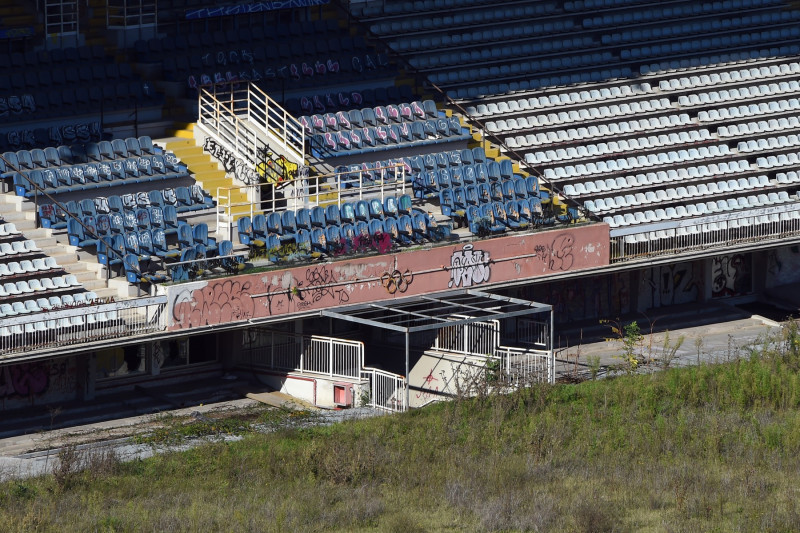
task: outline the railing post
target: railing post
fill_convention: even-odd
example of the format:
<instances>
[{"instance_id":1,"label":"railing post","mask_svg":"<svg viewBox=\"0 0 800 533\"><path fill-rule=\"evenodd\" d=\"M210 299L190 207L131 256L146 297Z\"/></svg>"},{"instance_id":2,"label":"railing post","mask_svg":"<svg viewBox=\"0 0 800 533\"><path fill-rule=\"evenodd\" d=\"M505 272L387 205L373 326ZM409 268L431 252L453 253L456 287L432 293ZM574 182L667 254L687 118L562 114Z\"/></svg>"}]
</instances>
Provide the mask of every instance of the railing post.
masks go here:
<instances>
[{"instance_id":1,"label":"railing post","mask_svg":"<svg viewBox=\"0 0 800 533\"><path fill-rule=\"evenodd\" d=\"M333 371L334 349L333 338L329 338L329 350L328 348L329 356L329 375L332 379L333 375Z\"/></svg>"}]
</instances>

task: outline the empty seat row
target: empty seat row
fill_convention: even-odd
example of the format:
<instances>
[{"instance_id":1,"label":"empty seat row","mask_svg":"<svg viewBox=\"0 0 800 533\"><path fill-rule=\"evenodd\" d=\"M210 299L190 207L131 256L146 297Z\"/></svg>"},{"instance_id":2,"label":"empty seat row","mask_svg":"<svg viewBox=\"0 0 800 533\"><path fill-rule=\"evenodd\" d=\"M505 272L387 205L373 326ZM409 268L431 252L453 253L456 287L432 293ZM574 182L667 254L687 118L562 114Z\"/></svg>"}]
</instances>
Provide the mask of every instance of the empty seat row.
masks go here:
<instances>
[{"instance_id":1,"label":"empty seat row","mask_svg":"<svg viewBox=\"0 0 800 533\"><path fill-rule=\"evenodd\" d=\"M577 52L592 49L593 39L587 35L583 37L564 37L542 40L511 42L495 39L489 44L475 43L476 47L470 50L443 51L422 55L412 56L409 63L421 70L435 69L439 67L449 67L481 62L504 61L515 58L532 56L537 57L550 54L562 53L573 50ZM545 59L531 64L541 66L531 71L558 70L584 64L599 64L602 58L612 56L604 52L595 52L567 58ZM450 72L438 73L434 72L428 76L435 83L448 81ZM456 72L464 73L479 72L482 67L473 68L466 67ZM517 63L518 72L511 72L511 65L507 65L509 73L518 74L524 70L523 63ZM493 31L500 33L510 31L511 27ZM461 79L470 79L471 76Z\"/></svg>"},{"instance_id":2,"label":"empty seat row","mask_svg":"<svg viewBox=\"0 0 800 533\"><path fill-rule=\"evenodd\" d=\"M796 80L790 80L777 83L762 84L757 86L733 88L729 90L710 91L708 92L679 96L678 101L679 105L683 107L688 107L702 105L704 106L714 104L744 99L759 98L781 94L794 93L800 90L800 83Z\"/></svg>"},{"instance_id":3,"label":"empty seat row","mask_svg":"<svg viewBox=\"0 0 800 533\"><path fill-rule=\"evenodd\" d=\"M633 169L664 165L678 164L692 161L731 155L729 147L723 144L721 145L713 145L674 151L611 160L544 169L544 176L549 179L558 179L576 177L588 175L619 172Z\"/></svg>"},{"instance_id":4,"label":"empty seat row","mask_svg":"<svg viewBox=\"0 0 800 533\"><path fill-rule=\"evenodd\" d=\"M638 246L649 246L654 242L669 239L680 239L677 243L672 244L682 247L697 245L707 246L708 242L708 236L717 232L722 232L718 239L725 241L736 235L737 230L742 230L747 237L753 237L748 228L752 226L790 222L800 220L800 210L788 210L766 214L750 213L746 211L741 213L739 217L716 221L682 226L660 230L643 232L625 235L624 242L629 245Z\"/></svg>"},{"instance_id":5,"label":"empty seat row","mask_svg":"<svg viewBox=\"0 0 800 533\"><path fill-rule=\"evenodd\" d=\"M323 115L302 116L298 119L308 134L340 131L369 126L376 126L411 122L419 120L434 119L444 115L439 112L434 101L427 100L421 102L417 101L396 105L378 106L374 108L354 109L347 111L330 112Z\"/></svg>"},{"instance_id":6,"label":"empty seat row","mask_svg":"<svg viewBox=\"0 0 800 533\"><path fill-rule=\"evenodd\" d=\"M529 110L543 109L568 105L574 105L619 98L627 98L653 92L648 82L634 85L624 85L552 94L547 96L529 97L497 102L491 102L474 106L469 106L465 109L470 116L481 117L514 113ZM669 108L669 101L665 99L667 104Z\"/></svg>"},{"instance_id":7,"label":"empty seat row","mask_svg":"<svg viewBox=\"0 0 800 533\"><path fill-rule=\"evenodd\" d=\"M61 268L53 257L47 257L43 258L35 258L31 260L12 261L7 263L0 263L0 277L22 275L31 273L40 272Z\"/></svg>"},{"instance_id":8,"label":"empty seat row","mask_svg":"<svg viewBox=\"0 0 800 533\"><path fill-rule=\"evenodd\" d=\"M604 68L600 66L614 61L602 55L596 63L588 63L589 60L594 61L596 56L587 54L569 59L567 67L562 63L553 68L553 61L549 65L536 62L523 62L512 64L509 69L519 68L520 73L526 75L533 74L539 77L527 77L520 79L519 75L514 75L503 81L486 85L470 85L453 88L449 88L448 84L443 84L449 97L456 99L474 98L519 92L527 92L532 90L584 83L606 81L630 78L634 74L629 66ZM488 79L499 80L501 67L490 67L487 74L483 69L467 69L468 74L463 81L478 80L484 82ZM542 72L546 72L549 68L560 69L572 69L572 73L547 75L541 76ZM591 67L596 67L574 71L578 67Z\"/></svg>"},{"instance_id":9,"label":"empty seat row","mask_svg":"<svg viewBox=\"0 0 800 533\"><path fill-rule=\"evenodd\" d=\"M630 24L634 24L665 19L693 17L706 14L721 13L733 9L740 9L747 7L774 5L781 2L777 0L726 0L721 2L697 2L686 5L673 5L667 4L663 7L656 7L643 10L628 10L592 17L588 17L583 20L583 28L597 28Z\"/></svg>"},{"instance_id":10,"label":"empty seat row","mask_svg":"<svg viewBox=\"0 0 800 533\"><path fill-rule=\"evenodd\" d=\"M800 153L796 152L792 152L794 153L773 155L757 158L756 162L759 168L770 169L770 168L781 167L789 165L796 165L800 163Z\"/></svg>"},{"instance_id":11,"label":"empty seat row","mask_svg":"<svg viewBox=\"0 0 800 533\"><path fill-rule=\"evenodd\" d=\"M37 188L48 194L56 194L141 183L184 178L189 176L188 170L183 164L170 165L163 156L156 155L139 157L107 162L80 164L40 170L31 170L26 173L15 172L11 174L15 192L18 196L29 197L36 196Z\"/></svg>"},{"instance_id":12,"label":"empty seat row","mask_svg":"<svg viewBox=\"0 0 800 533\"><path fill-rule=\"evenodd\" d=\"M545 34L565 32L574 27L574 22L570 19L559 19L540 23L510 21L501 28L469 29L452 28L445 34L439 34L416 36L406 36L393 33L389 38L388 45L397 52L405 53L435 49L453 46L467 46L472 44L494 42L505 40L539 37Z\"/></svg>"},{"instance_id":13,"label":"empty seat row","mask_svg":"<svg viewBox=\"0 0 800 533\"><path fill-rule=\"evenodd\" d=\"M85 198L79 202L73 201L66 202L63 209L58 204L44 204L39 207L39 214L44 228L63 229L67 224L67 215L64 210L76 217L93 216L102 214L121 213L127 210L133 212L137 209L149 209L157 207L164 210L164 218L168 221L172 219L177 220L177 213L200 210L213 206L213 200L197 183L189 187L168 188L163 190L141 191L135 194L130 193L119 196L114 195L107 197Z\"/></svg>"},{"instance_id":14,"label":"empty seat row","mask_svg":"<svg viewBox=\"0 0 800 533\"><path fill-rule=\"evenodd\" d=\"M490 165L498 162L487 161L484 149L479 146L471 149L465 149L430 153L423 155L413 156L404 158L404 161L410 173L435 170L442 168L466 166L478 164L483 164ZM500 162L501 167L506 165Z\"/></svg>"},{"instance_id":15,"label":"empty seat row","mask_svg":"<svg viewBox=\"0 0 800 533\"><path fill-rule=\"evenodd\" d=\"M756 189L769 184L768 177L764 175L757 178L722 181L705 184L693 185L654 190L621 196L594 199L585 201L583 206L594 213L601 213L652 204L673 202L696 197L712 196Z\"/></svg>"},{"instance_id":16,"label":"empty seat row","mask_svg":"<svg viewBox=\"0 0 800 533\"><path fill-rule=\"evenodd\" d=\"M761 138L756 140L752 139L748 141L742 141L737 144L737 150L742 153L754 152L770 150L779 150L800 145L800 137L794 134L784 136Z\"/></svg>"},{"instance_id":17,"label":"empty seat row","mask_svg":"<svg viewBox=\"0 0 800 533\"><path fill-rule=\"evenodd\" d=\"M646 150L679 144L701 142L713 139L712 133L705 129L673 133L598 143L573 147L562 148L540 152L530 152L525 154L525 162L532 164L537 164L576 159L600 157L611 154L642 150ZM671 162L668 155L664 162Z\"/></svg>"},{"instance_id":18,"label":"empty seat row","mask_svg":"<svg viewBox=\"0 0 800 533\"><path fill-rule=\"evenodd\" d=\"M722 213L776 205L797 200L786 191L782 191L778 193L761 194L702 203L697 203L631 213L603 217L603 221L607 223L613 228L700 216L712 215Z\"/></svg>"},{"instance_id":19,"label":"empty seat row","mask_svg":"<svg viewBox=\"0 0 800 533\"><path fill-rule=\"evenodd\" d=\"M21 234L21 232L17 229L15 224L6 222L7 223L0 223L0 237L12 236Z\"/></svg>"},{"instance_id":20,"label":"empty seat row","mask_svg":"<svg viewBox=\"0 0 800 533\"><path fill-rule=\"evenodd\" d=\"M738 162L704 165L637 174L624 177L610 178L564 185L563 193L571 197L596 194L612 191L622 191L673 182L714 177L723 174L745 171L749 168L749 163L745 160ZM743 178L753 187L760 187L769 185L769 180L766 175Z\"/></svg>"},{"instance_id":21,"label":"empty seat row","mask_svg":"<svg viewBox=\"0 0 800 533\"><path fill-rule=\"evenodd\" d=\"M356 154L394 148L399 145L423 144L461 140L465 140L472 137L462 125L457 117L453 116L449 119L442 118L416 122L365 128L314 135L311 139L311 148L317 158Z\"/></svg>"},{"instance_id":22,"label":"empty seat row","mask_svg":"<svg viewBox=\"0 0 800 533\"><path fill-rule=\"evenodd\" d=\"M68 289L81 286L75 275L69 274L65 275L18 281L16 283L12 282L7 282L0 286L0 298L11 297L38 292Z\"/></svg>"},{"instance_id":23,"label":"empty seat row","mask_svg":"<svg viewBox=\"0 0 800 533\"><path fill-rule=\"evenodd\" d=\"M92 290L85 292L77 292L72 294L56 295L17 302L0 304L0 318L15 316L22 314L35 313L46 311L57 310L64 308L71 308L76 306L97 304L102 302Z\"/></svg>"},{"instance_id":24,"label":"empty seat row","mask_svg":"<svg viewBox=\"0 0 800 533\"><path fill-rule=\"evenodd\" d=\"M97 162L149 155L163 154L163 150L153 144L149 136L142 136L138 138L116 139L112 141L103 141L82 145L36 148L29 150L20 150L16 152L5 152L2 157L12 164L13 168L22 172L26 170L41 169L93 162ZM0 159L0 174L13 170L6 168L4 160ZM170 155L166 161L168 165L173 162L174 156Z\"/></svg>"},{"instance_id":25,"label":"empty seat row","mask_svg":"<svg viewBox=\"0 0 800 533\"><path fill-rule=\"evenodd\" d=\"M644 27L640 29L624 30L620 32L602 35L601 42L607 45L618 45L624 43L674 38L694 34L725 31L740 30L747 27L779 24L796 20L800 13L794 10L787 10L762 13L757 13L751 16L739 16L728 18L684 22L680 24L651 27Z\"/></svg>"},{"instance_id":26,"label":"empty seat row","mask_svg":"<svg viewBox=\"0 0 800 533\"><path fill-rule=\"evenodd\" d=\"M800 118L796 116L784 117L776 119L757 121L726 126L720 126L717 131L718 137L732 137L784 130L789 129L800 128Z\"/></svg>"},{"instance_id":27,"label":"empty seat row","mask_svg":"<svg viewBox=\"0 0 800 533\"><path fill-rule=\"evenodd\" d=\"M628 50L621 50L620 57L624 60L634 60L638 59L679 54L685 54L721 48L731 48L758 43L771 43L776 41L793 40L800 37L800 28L795 26L769 30L735 33L716 37L697 39L684 39L679 41L632 48Z\"/></svg>"},{"instance_id":28,"label":"empty seat row","mask_svg":"<svg viewBox=\"0 0 800 533\"><path fill-rule=\"evenodd\" d=\"M525 179L521 178L511 181L504 182L502 186L498 183L494 183L490 186L486 184L464 186L466 187L443 188L439 190L438 195L441 211L446 216L452 216L452 212L463 211L468 205L480 205L493 202L502 202L510 200L531 200L535 198L541 203L540 192L537 182L531 177Z\"/></svg>"},{"instance_id":29,"label":"empty seat row","mask_svg":"<svg viewBox=\"0 0 800 533\"><path fill-rule=\"evenodd\" d=\"M658 87L663 91L683 90L692 88L725 84L776 77L800 74L800 62L791 62L782 64L748 68L704 74L661 80Z\"/></svg>"},{"instance_id":30,"label":"empty seat row","mask_svg":"<svg viewBox=\"0 0 800 533\"><path fill-rule=\"evenodd\" d=\"M796 98L787 99L767 102L761 102L757 104L742 105L733 107L699 111L697 119L701 122L720 122L725 120L759 116L765 114L771 114L791 112L800 109L800 101Z\"/></svg>"},{"instance_id":31,"label":"empty seat row","mask_svg":"<svg viewBox=\"0 0 800 533\"><path fill-rule=\"evenodd\" d=\"M26 240L20 240L9 242L0 242L0 257L9 256L15 256L21 254L26 255L41 252L41 249L36 244L34 240L28 239Z\"/></svg>"},{"instance_id":32,"label":"empty seat row","mask_svg":"<svg viewBox=\"0 0 800 533\"><path fill-rule=\"evenodd\" d=\"M506 138L506 144L511 148L523 148L529 146L543 145L553 143L564 143L578 140L602 137L623 135L643 131L651 131L655 129L682 127L693 123L688 114L681 114L648 119L633 120L620 123L601 124L584 127L529 134L524 136L520 135Z\"/></svg>"},{"instance_id":33,"label":"empty seat row","mask_svg":"<svg viewBox=\"0 0 800 533\"><path fill-rule=\"evenodd\" d=\"M425 9L425 5L433 5L433 1L423 2L409 2L411 9L399 13L415 14L412 17L383 22L377 22L369 26L371 31L378 35L392 36L404 33L445 27L453 30L466 26L505 22L541 15L554 11L554 5L545 3L527 4L513 4L506 6L492 6L488 9L463 9L462 2L453 3L454 11L442 16L423 15L422 12L431 10L446 9L444 2L440 2L440 7L429 7ZM398 7L394 3L391 9L386 4L385 11L372 13L373 15L384 14L389 14ZM359 10L359 4L354 4L353 8L356 13L371 13L365 7ZM549 31L548 25L538 24L539 31ZM550 26L558 24L551 21Z\"/></svg>"},{"instance_id":34,"label":"empty seat row","mask_svg":"<svg viewBox=\"0 0 800 533\"><path fill-rule=\"evenodd\" d=\"M486 122L487 131L492 132L515 131L514 130L557 125L623 116L671 109L671 103L664 97L663 99L626 103L619 105L601 106L594 108L583 108L576 110L566 111L544 115L533 115ZM664 117L654 118L657 122ZM678 117L677 114L670 117Z\"/></svg>"},{"instance_id":35,"label":"empty seat row","mask_svg":"<svg viewBox=\"0 0 800 533\"><path fill-rule=\"evenodd\" d=\"M796 55L800 50L800 45L794 44L789 44L769 48L741 50L718 54L686 57L679 59L672 59L659 63L641 65L639 70L642 75L701 68L705 69L709 65L718 65L728 63L737 63L746 62L766 57L780 57Z\"/></svg>"},{"instance_id":36,"label":"empty seat row","mask_svg":"<svg viewBox=\"0 0 800 533\"><path fill-rule=\"evenodd\" d=\"M522 175L514 175L511 160L503 160L508 162L507 166L492 162L488 165L480 164L451 168L445 168L417 173L411 176L412 187L419 196L438 192L439 189L447 189L454 187L485 184L489 186L496 184L502 186L504 182L508 182L518 179L523 179ZM532 177L533 181L537 181L537 177Z\"/></svg>"},{"instance_id":37,"label":"empty seat row","mask_svg":"<svg viewBox=\"0 0 800 533\"><path fill-rule=\"evenodd\" d=\"M509 200L505 202L500 201L475 205L467 205L464 211L470 232L474 235L482 236L486 234L499 234L509 230L516 230L523 229L532 224L543 224L548 221L544 219L540 200L536 197L528 200Z\"/></svg>"}]
</instances>

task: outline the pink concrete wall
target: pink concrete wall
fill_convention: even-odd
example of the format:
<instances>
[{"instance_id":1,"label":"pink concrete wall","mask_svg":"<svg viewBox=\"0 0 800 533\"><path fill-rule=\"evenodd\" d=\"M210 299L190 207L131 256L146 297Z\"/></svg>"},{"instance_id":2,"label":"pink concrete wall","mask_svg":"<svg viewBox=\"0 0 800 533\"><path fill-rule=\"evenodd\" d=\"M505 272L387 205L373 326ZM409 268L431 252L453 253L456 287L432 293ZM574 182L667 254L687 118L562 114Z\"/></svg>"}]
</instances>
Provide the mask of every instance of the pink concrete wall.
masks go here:
<instances>
[{"instance_id":1,"label":"pink concrete wall","mask_svg":"<svg viewBox=\"0 0 800 533\"><path fill-rule=\"evenodd\" d=\"M519 235L379 256L366 257L222 279L189 283L168 287L170 329L182 329L306 311L343 305L376 301L462 288L480 288L503 282L595 267L609 264L609 229L604 223L589 226Z\"/></svg>"}]
</instances>

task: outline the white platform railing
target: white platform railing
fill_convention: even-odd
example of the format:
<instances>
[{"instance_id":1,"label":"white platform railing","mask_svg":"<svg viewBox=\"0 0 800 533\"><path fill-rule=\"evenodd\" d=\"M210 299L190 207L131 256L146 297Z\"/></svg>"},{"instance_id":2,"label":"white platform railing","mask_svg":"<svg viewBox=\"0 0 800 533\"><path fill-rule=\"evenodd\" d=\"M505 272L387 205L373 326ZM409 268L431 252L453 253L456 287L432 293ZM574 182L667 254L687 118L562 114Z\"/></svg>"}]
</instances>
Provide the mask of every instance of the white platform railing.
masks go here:
<instances>
[{"instance_id":1,"label":"white platform railing","mask_svg":"<svg viewBox=\"0 0 800 533\"><path fill-rule=\"evenodd\" d=\"M360 375L362 381L368 381L369 385L369 399L366 406L392 412L402 412L407 410L406 399L406 388L404 376L372 368L363 368Z\"/></svg>"},{"instance_id":2,"label":"white platform railing","mask_svg":"<svg viewBox=\"0 0 800 533\"><path fill-rule=\"evenodd\" d=\"M294 210L311 207L322 204L329 205L333 203L339 206L344 202L360 200L366 198L379 198L382 203L387 196L398 196L406 193L410 186L406 181L406 169L404 164L399 163L385 166L378 166L370 171L342 172L294 178L280 182L277 186L270 184L260 184L252 186L218 187L216 193L216 231L231 240L233 221L243 216L248 216L252 219L256 214L273 212L287 209ZM240 191L250 199L245 202L232 200Z\"/></svg>"},{"instance_id":3,"label":"white platform railing","mask_svg":"<svg viewBox=\"0 0 800 533\"><path fill-rule=\"evenodd\" d=\"M524 345L542 349L546 349L550 344L550 324L546 322L522 318L517 319L517 342Z\"/></svg>"},{"instance_id":4,"label":"white platform railing","mask_svg":"<svg viewBox=\"0 0 800 533\"><path fill-rule=\"evenodd\" d=\"M289 159L300 165L304 165L305 147L305 136L302 124L254 84L247 82L238 82L237 86L227 83L200 87L198 102L198 125L237 157L242 158L255 168L258 163L258 149L268 145L273 148L278 148Z\"/></svg>"},{"instance_id":5,"label":"white platform railing","mask_svg":"<svg viewBox=\"0 0 800 533\"><path fill-rule=\"evenodd\" d=\"M800 201L782 204L739 212L735 211L720 214L666 222L634 225L612 229L610 235L612 262L620 262L645 257L713 248L720 248L723 252L725 247L752 242L758 242L800 235Z\"/></svg>"},{"instance_id":6,"label":"white platform railing","mask_svg":"<svg viewBox=\"0 0 800 533\"><path fill-rule=\"evenodd\" d=\"M307 374L325 375L331 378L341 378L360 379L364 358L364 346L361 342L322 336L306 336L270 331L261 333L260 339L263 346L245 348L242 361L271 370L286 371Z\"/></svg>"},{"instance_id":7,"label":"white platform railing","mask_svg":"<svg viewBox=\"0 0 800 533\"><path fill-rule=\"evenodd\" d=\"M166 295L93 305L67 308L40 313L10 317L0 319L0 358L4 358L45 349L80 344L88 342L154 333L166 330Z\"/></svg>"},{"instance_id":8,"label":"white platform railing","mask_svg":"<svg viewBox=\"0 0 800 533\"><path fill-rule=\"evenodd\" d=\"M534 350L522 348L501 346L493 353L500 358L503 371L503 377L508 383L518 386L524 386L536 383L555 383L555 365L554 352L550 350Z\"/></svg>"},{"instance_id":9,"label":"white platform railing","mask_svg":"<svg viewBox=\"0 0 800 533\"><path fill-rule=\"evenodd\" d=\"M500 343L500 336L499 321L491 320L492 321L476 322L455 326L448 326L440 329L431 349L437 351L466 355L484 356L493 354Z\"/></svg>"}]
</instances>

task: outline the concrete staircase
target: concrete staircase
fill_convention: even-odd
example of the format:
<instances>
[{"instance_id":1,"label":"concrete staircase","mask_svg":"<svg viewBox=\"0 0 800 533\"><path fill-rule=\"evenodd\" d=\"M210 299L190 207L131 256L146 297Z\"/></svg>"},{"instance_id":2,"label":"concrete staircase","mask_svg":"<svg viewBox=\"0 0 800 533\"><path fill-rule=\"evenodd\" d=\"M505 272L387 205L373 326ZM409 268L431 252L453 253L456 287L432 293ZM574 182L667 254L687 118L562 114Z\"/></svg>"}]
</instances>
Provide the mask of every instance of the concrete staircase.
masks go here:
<instances>
[{"instance_id":1,"label":"concrete staircase","mask_svg":"<svg viewBox=\"0 0 800 533\"><path fill-rule=\"evenodd\" d=\"M211 194L219 205L218 189L237 186L218 161L214 160L209 154L203 152L203 147L198 145L194 132L194 123L184 125L174 133L175 137L156 142L165 145L166 149L173 152L181 161L185 163L199 185ZM246 194L239 189L225 192L224 196L230 195L230 199L223 198L221 205L245 203L249 202ZM231 210L235 220L250 212L249 207L243 206L225 209L226 215L231 215Z\"/></svg>"},{"instance_id":2,"label":"concrete staircase","mask_svg":"<svg viewBox=\"0 0 800 533\"><path fill-rule=\"evenodd\" d=\"M95 256L68 244L68 239L65 232L55 232L50 229L36 228L34 203L12 194L0 194L0 211L5 222L14 223L17 229L22 232L25 238L34 240L43 253L55 259L64 269L67 273L75 275L85 289L93 291L100 297L119 296L116 290L109 289L105 277L105 268L96 262Z\"/></svg>"}]
</instances>

